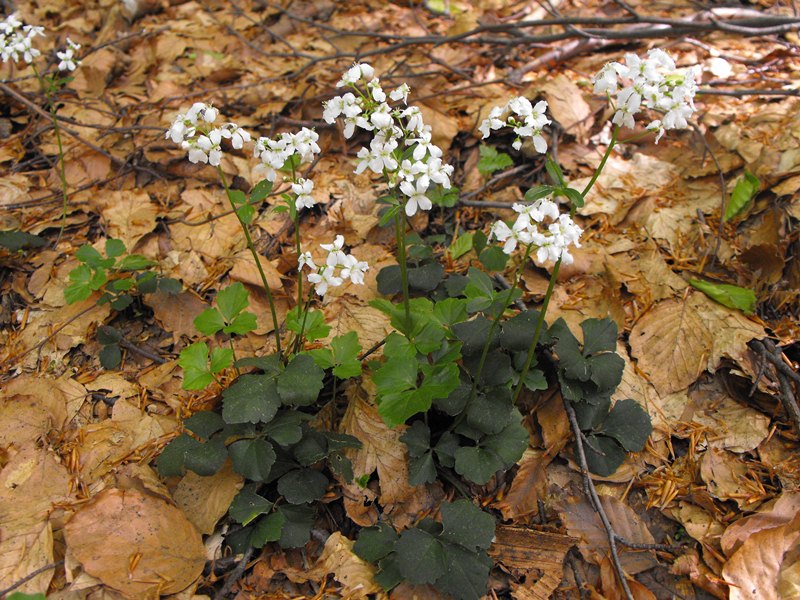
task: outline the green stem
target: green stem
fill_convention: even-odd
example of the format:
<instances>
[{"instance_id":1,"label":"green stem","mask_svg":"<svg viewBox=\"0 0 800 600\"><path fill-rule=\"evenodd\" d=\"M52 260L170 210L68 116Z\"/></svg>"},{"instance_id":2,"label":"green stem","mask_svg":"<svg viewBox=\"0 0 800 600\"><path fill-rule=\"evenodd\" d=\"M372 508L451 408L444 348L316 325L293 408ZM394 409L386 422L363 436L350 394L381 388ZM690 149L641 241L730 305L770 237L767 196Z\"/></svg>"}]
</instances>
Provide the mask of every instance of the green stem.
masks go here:
<instances>
[{"instance_id":1,"label":"green stem","mask_svg":"<svg viewBox=\"0 0 800 600\"><path fill-rule=\"evenodd\" d=\"M313 296L314 287L312 285L309 290L309 296L307 300L303 309L303 317L302 317L300 330L296 339L293 345L293 351L296 353L302 349L302 342L304 334L307 318L308 313Z\"/></svg>"},{"instance_id":2,"label":"green stem","mask_svg":"<svg viewBox=\"0 0 800 600\"><path fill-rule=\"evenodd\" d=\"M502 308L495 317L490 327L488 337L483 349L476 374L474 375L470 397L470 401L474 400L477 390L477 384L481 376L494 334L497 326L503 314L510 303L514 292L519 282L524 265L526 264L532 249L532 244L528 244L526 248L524 256L522 260L516 268L512 284L509 288Z\"/></svg>"},{"instance_id":3,"label":"green stem","mask_svg":"<svg viewBox=\"0 0 800 600\"><path fill-rule=\"evenodd\" d=\"M229 346L232 352L233 358L233 362L235 370L236 370L237 376L241 374L241 373L238 367L236 366L237 360L235 349L233 344L232 337L229 337Z\"/></svg>"},{"instance_id":4,"label":"green stem","mask_svg":"<svg viewBox=\"0 0 800 600\"><path fill-rule=\"evenodd\" d=\"M395 228L399 267L400 267L405 317L406 336L411 334L411 321L409 295L409 288L406 253L405 236L405 219L402 211L402 207L395 216Z\"/></svg>"},{"instance_id":5,"label":"green stem","mask_svg":"<svg viewBox=\"0 0 800 600\"><path fill-rule=\"evenodd\" d=\"M247 243L247 246L253 257L263 285L269 303L275 334L277 354L282 358L282 354L279 325L274 301L272 293L267 281L266 275L260 262L260 257L255 247L247 226L242 219L231 194L227 179L220 165L217 169L229 202L239 222Z\"/></svg>"},{"instance_id":6,"label":"green stem","mask_svg":"<svg viewBox=\"0 0 800 600\"><path fill-rule=\"evenodd\" d=\"M560 256L554 266L548 285L539 316L537 320L534 336L528 350L525 364L522 371L512 400L516 402L524 386L524 383L535 355L535 350L541 336L545 317L558 275L563 257ZM617 141L617 137L620 130L619 125L613 129L611 140L598 166L582 192L584 198L593 187L600 175ZM570 210L570 216L573 217L577 207L573 204Z\"/></svg>"},{"instance_id":7,"label":"green stem","mask_svg":"<svg viewBox=\"0 0 800 600\"><path fill-rule=\"evenodd\" d=\"M299 262L299 259L302 251L301 248L300 225L299 211L295 205L294 209L290 206L290 211L293 212L294 218L295 240L297 257ZM302 302L302 291L303 287L302 278L302 274L300 271L298 262L297 293L297 306L300 306ZM292 183L297 183L296 172L294 162L290 160L291 164L291 173Z\"/></svg>"},{"instance_id":8,"label":"green stem","mask_svg":"<svg viewBox=\"0 0 800 600\"><path fill-rule=\"evenodd\" d=\"M608 146L598 166L592 176L592 177L582 192L582 196L585 197L594 185L602 171L611 152L616 144L618 133L619 135L620 127L616 126L612 132L612 136ZM574 208L571 212L574 212Z\"/></svg>"},{"instance_id":9,"label":"green stem","mask_svg":"<svg viewBox=\"0 0 800 600\"><path fill-rule=\"evenodd\" d=\"M46 98L53 125L57 143L59 160L59 167L58 171L60 180L63 200L62 207L61 224L55 245L58 245L65 229L68 204L68 186L65 171L65 161L60 126L56 114L56 110L52 100L52 91L51 86L48 86L44 79L34 65L31 66L39 82L42 91Z\"/></svg>"}]
</instances>

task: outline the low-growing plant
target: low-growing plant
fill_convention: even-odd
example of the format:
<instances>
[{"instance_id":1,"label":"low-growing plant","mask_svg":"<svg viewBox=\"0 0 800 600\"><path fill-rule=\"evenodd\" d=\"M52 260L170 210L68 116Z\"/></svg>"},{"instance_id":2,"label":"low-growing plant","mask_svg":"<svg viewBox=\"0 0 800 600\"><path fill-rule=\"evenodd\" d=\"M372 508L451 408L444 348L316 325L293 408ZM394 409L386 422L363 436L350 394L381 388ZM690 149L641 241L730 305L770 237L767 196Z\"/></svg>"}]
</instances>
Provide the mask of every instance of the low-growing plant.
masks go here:
<instances>
[{"instance_id":1,"label":"low-growing plant","mask_svg":"<svg viewBox=\"0 0 800 600\"><path fill-rule=\"evenodd\" d=\"M595 77L595 90L615 100L611 142L583 190L570 186L556 161L546 155L544 164L551 182L530 188L523 203L514 204L515 222L496 221L489 232L464 232L450 243L452 261L472 253L487 271L503 271L510 259L514 265L510 286L501 287L484 271L472 265L463 273L446 273L429 243L410 227L409 216L457 201L457 192L451 185L452 166L445 164L418 107L407 105L410 88L405 84L386 94L370 65L354 64L337 84L345 92L325 103L323 117L329 124L341 119L347 139L360 129L373 135L368 147L359 150L356 174L370 169L385 185L380 223L394 226L398 263L377 274L379 290L387 296L400 295L400 301L375 300L370 304L387 315L394 330L384 341L382 355L367 362L367 373L375 383L378 412L388 426L405 428L401 438L408 448L410 484L419 485L443 478L468 497L470 485L485 485L497 472L513 467L530 444L519 407L522 390L543 390L556 380L577 414L591 469L600 474L613 473L629 451L641 451L652 427L647 414L632 400L611 401L625 365L615 351L617 330L611 319L589 319L582 324L584 340L581 345L561 319L548 327L545 318L561 263L569 264L583 232L573 219L618 141L620 128L634 126L633 116L644 107L665 115L647 126L659 139L666 129L685 127L695 89L692 74L666 74L676 68L665 52L653 51L644 59L627 54L626 65L611 63ZM320 152L316 133L307 129L256 140L254 153L265 176L249 196L230 188L221 166L224 139L238 151L252 138L233 122L215 128L218 109L198 102L175 120L166 136L187 150L190 162L215 166L260 272L272 313L276 352L263 356L235 357L233 338L256 327L244 286L236 283L218 292L215 306L200 314L194 325L213 342L198 341L180 352L186 390L220 386L222 410L197 412L184 421L185 430L164 449L157 462L162 475L181 475L186 468L204 476L217 472L228 459L247 482L228 510L236 524L226 541L236 552L275 541L287 548L305 544L314 519L314 503L324 498L333 475L353 482L354 473L344 451L361 445L354 437L324 430L315 418L343 379L362 376L362 349L354 331L334 338L330 344L306 350L306 342L324 339L330 334L322 313L311 308L314 298L347 281L361 285L369 265L346 253L343 236L320 246L327 253L323 261L302 249L298 213L314 205L312 180L298 176L298 168ZM463 600L483 596L492 564L486 553L494 535L494 518L465 498L440 506L441 522L429 517L399 533L387 522L362 530L353 549L360 557L378 565L377 580L387 591L402 581L433 585L442 592ZM294 224L298 297L281 330L273 300L248 228L257 206L280 176L287 185L280 194ZM485 136L507 126L515 132L514 149L529 141L537 152L546 154L547 103L515 98L491 111L479 128ZM515 309L522 272L532 258L554 265L540 311ZM481 169L487 174L510 163L505 154L484 149ZM308 293L304 299L302 271L307 270ZM366 485L369 474L361 474L357 482Z\"/></svg>"}]
</instances>

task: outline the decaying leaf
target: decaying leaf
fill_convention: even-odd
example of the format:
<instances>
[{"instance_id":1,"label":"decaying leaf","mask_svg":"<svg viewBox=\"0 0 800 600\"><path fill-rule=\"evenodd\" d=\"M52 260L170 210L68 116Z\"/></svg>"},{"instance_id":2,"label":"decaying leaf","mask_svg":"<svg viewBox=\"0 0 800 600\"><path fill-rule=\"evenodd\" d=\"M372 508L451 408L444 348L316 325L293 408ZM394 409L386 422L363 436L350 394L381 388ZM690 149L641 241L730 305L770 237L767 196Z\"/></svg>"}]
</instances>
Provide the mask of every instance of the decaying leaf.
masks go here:
<instances>
[{"instance_id":1,"label":"decaying leaf","mask_svg":"<svg viewBox=\"0 0 800 600\"><path fill-rule=\"evenodd\" d=\"M181 510L156 497L134 490L106 489L78 510L65 527L65 539L70 550L88 573L130 598L144 598L157 592L163 594L176 593L186 588L201 574L205 561L205 550L200 535Z\"/></svg>"},{"instance_id":2,"label":"decaying leaf","mask_svg":"<svg viewBox=\"0 0 800 600\"><path fill-rule=\"evenodd\" d=\"M178 484L173 494L174 501L201 534L208 534L212 533L219 519L226 514L234 498L243 485L244 481L240 474L234 473L229 460L216 474L209 476L201 476L189 470Z\"/></svg>"},{"instance_id":3,"label":"decaying leaf","mask_svg":"<svg viewBox=\"0 0 800 600\"><path fill-rule=\"evenodd\" d=\"M375 567L356 556L353 551L353 541L345 537L339 532L334 532L327 540L315 567L318 576L323 577L329 573L333 573L334 578L342 585L341 593L345 598L365 599L376 593L376 600L386 599L386 595L380 586L374 581Z\"/></svg>"}]
</instances>

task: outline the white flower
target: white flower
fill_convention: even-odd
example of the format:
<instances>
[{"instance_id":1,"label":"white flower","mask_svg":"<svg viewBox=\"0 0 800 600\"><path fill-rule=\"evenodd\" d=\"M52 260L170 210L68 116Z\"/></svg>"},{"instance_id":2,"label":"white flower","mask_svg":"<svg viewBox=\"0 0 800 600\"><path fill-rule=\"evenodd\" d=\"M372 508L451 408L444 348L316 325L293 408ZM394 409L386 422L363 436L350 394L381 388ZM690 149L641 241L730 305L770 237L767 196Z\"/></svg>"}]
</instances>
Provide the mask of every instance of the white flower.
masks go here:
<instances>
[{"instance_id":1,"label":"white flower","mask_svg":"<svg viewBox=\"0 0 800 600\"><path fill-rule=\"evenodd\" d=\"M432 208L432 201L425 195L429 184L425 179L421 177L414 184L409 181L402 181L400 184L400 190L408 197L405 206L405 212L407 216L412 217L419 209L428 211Z\"/></svg>"},{"instance_id":2,"label":"white flower","mask_svg":"<svg viewBox=\"0 0 800 600\"><path fill-rule=\"evenodd\" d=\"M340 274L344 278L350 279L351 282L359 285L364 284L364 277L365 273L369 268L367 261L359 261L351 255L347 255L342 269Z\"/></svg>"},{"instance_id":3,"label":"white flower","mask_svg":"<svg viewBox=\"0 0 800 600\"><path fill-rule=\"evenodd\" d=\"M16 63L21 56L26 63L31 64L36 57L40 56L41 52L33 46L33 41L36 36L44 36L44 28L39 26L23 25L14 14L10 14L4 21L0 22L0 57L4 63L10 60Z\"/></svg>"},{"instance_id":4,"label":"white flower","mask_svg":"<svg viewBox=\"0 0 800 600\"><path fill-rule=\"evenodd\" d=\"M420 161L425 157L426 153L434 158L438 158L442 156L442 150L431 141L432 134L430 126L426 125L417 138L411 138L405 142L408 145L416 144L412 155L415 161Z\"/></svg>"},{"instance_id":5,"label":"white flower","mask_svg":"<svg viewBox=\"0 0 800 600\"><path fill-rule=\"evenodd\" d=\"M292 190L297 196L295 203L296 210L299 211L303 208L311 208L317 203L311 195L314 185L313 180L300 178L296 183L292 183L291 186Z\"/></svg>"},{"instance_id":6,"label":"white flower","mask_svg":"<svg viewBox=\"0 0 800 600\"><path fill-rule=\"evenodd\" d=\"M335 238L333 243L329 244L321 244L320 247L329 253L326 262L327 266L332 267L341 266L346 263L346 256L343 251L344 239L342 235L337 235Z\"/></svg>"},{"instance_id":7,"label":"white flower","mask_svg":"<svg viewBox=\"0 0 800 600\"><path fill-rule=\"evenodd\" d=\"M525 205L520 203L514 203L512 206L513 210L518 213L522 223L527 227L534 223L540 223L547 217L555 221L559 216L559 211L556 203L546 198L542 198L529 205Z\"/></svg>"},{"instance_id":8,"label":"white flower","mask_svg":"<svg viewBox=\"0 0 800 600\"><path fill-rule=\"evenodd\" d=\"M506 125L506 121L500 119L506 109L503 107L496 106L491 109L487 119L484 120L479 127L479 129L483 135L483 139L488 138L492 130L498 130Z\"/></svg>"},{"instance_id":9,"label":"white flower","mask_svg":"<svg viewBox=\"0 0 800 600\"><path fill-rule=\"evenodd\" d=\"M342 87L348 85L354 85L363 79L369 81L373 79L374 73L374 68L365 63L356 63L344 74L342 78L336 85L338 87Z\"/></svg>"},{"instance_id":10,"label":"white flower","mask_svg":"<svg viewBox=\"0 0 800 600\"><path fill-rule=\"evenodd\" d=\"M310 252L304 252L299 255L298 260L298 270L302 270L305 266L306 267L313 271L318 269L317 265L316 265Z\"/></svg>"},{"instance_id":11,"label":"white flower","mask_svg":"<svg viewBox=\"0 0 800 600\"><path fill-rule=\"evenodd\" d=\"M69 38L67 38L67 48L63 51L57 51L56 56L60 61L57 68L61 71L74 71L80 63L81 61L75 58L74 55L75 51L79 50L81 46L75 43Z\"/></svg>"},{"instance_id":12,"label":"white flower","mask_svg":"<svg viewBox=\"0 0 800 600\"><path fill-rule=\"evenodd\" d=\"M367 87L373 100L377 102L386 102L386 95L385 93L380 85L379 79L375 78L367 83Z\"/></svg>"},{"instance_id":13,"label":"white flower","mask_svg":"<svg viewBox=\"0 0 800 600\"><path fill-rule=\"evenodd\" d=\"M403 103L407 103L407 99L410 92L410 88L407 83L403 83L389 94L390 99L394 101L398 101L402 100Z\"/></svg>"},{"instance_id":14,"label":"white flower","mask_svg":"<svg viewBox=\"0 0 800 600\"><path fill-rule=\"evenodd\" d=\"M326 266L321 268L318 273L312 273L307 276L307 280L315 286L315 290L318 295L323 296L325 295L330 287L336 287L341 286L343 282L342 278L335 275L335 267L330 266Z\"/></svg>"},{"instance_id":15,"label":"white flower","mask_svg":"<svg viewBox=\"0 0 800 600\"><path fill-rule=\"evenodd\" d=\"M531 234L527 227L521 225L519 220L510 228L504 221L498 221L493 224L490 233L490 238L493 237L499 241L504 242L503 251L506 255L513 253L519 242L527 245L531 243Z\"/></svg>"}]
</instances>

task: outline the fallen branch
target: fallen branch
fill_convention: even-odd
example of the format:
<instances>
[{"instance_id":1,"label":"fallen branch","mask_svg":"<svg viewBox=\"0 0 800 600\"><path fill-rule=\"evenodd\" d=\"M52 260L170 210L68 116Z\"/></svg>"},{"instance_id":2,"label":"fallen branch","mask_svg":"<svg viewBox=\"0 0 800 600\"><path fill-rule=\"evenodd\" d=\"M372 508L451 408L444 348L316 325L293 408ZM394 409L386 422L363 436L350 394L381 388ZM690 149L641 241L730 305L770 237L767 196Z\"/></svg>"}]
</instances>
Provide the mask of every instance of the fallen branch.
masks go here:
<instances>
[{"instance_id":1,"label":"fallen branch","mask_svg":"<svg viewBox=\"0 0 800 600\"><path fill-rule=\"evenodd\" d=\"M769 337L761 340L752 340L748 345L758 353L763 361L757 377L751 389L751 395L755 390L759 380L765 371L766 362L772 363L780 389L780 400L787 415L794 425L797 432L800 436L800 409L794 392L792 388L792 382L800 387L800 377L785 361L782 352Z\"/></svg>"}]
</instances>

